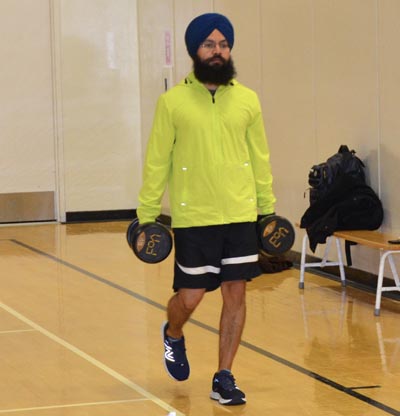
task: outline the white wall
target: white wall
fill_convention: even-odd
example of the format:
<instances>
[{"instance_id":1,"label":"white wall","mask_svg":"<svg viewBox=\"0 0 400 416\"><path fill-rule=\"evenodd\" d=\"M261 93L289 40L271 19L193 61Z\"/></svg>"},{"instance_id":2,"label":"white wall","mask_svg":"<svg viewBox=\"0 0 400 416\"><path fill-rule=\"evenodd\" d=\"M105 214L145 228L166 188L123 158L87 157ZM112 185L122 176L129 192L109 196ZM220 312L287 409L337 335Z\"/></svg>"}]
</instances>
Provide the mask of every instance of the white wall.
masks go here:
<instances>
[{"instance_id":1,"label":"white wall","mask_svg":"<svg viewBox=\"0 0 400 416\"><path fill-rule=\"evenodd\" d=\"M57 77L57 96L58 112L57 117L62 169L60 176L64 192L60 196L66 212L112 210L134 208L137 204L137 189L141 181L142 163L140 133L140 99L136 1L128 0L54 0L54 25L56 49L55 70Z\"/></svg>"},{"instance_id":2,"label":"white wall","mask_svg":"<svg viewBox=\"0 0 400 416\"><path fill-rule=\"evenodd\" d=\"M0 81L0 164L1 168L0 181L0 194L51 191L55 191L56 183L54 153L52 82L50 44L50 28L48 0L1 0L0 5L0 19L1 35L0 42L1 58Z\"/></svg>"}]
</instances>

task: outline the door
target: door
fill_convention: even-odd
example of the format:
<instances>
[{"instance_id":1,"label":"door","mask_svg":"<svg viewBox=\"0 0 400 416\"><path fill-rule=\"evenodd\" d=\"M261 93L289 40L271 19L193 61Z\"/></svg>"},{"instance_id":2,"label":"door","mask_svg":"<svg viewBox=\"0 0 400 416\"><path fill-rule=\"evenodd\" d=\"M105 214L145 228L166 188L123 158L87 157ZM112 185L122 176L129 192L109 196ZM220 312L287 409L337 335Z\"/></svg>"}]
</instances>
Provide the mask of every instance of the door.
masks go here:
<instances>
[{"instance_id":1,"label":"door","mask_svg":"<svg viewBox=\"0 0 400 416\"><path fill-rule=\"evenodd\" d=\"M2 63L0 70L0 223L56 220L56 178L55 147L53 121L53 96L51 62L51 38L49 0L1 0L0 5L0 49L2 57Z\"/></svg>"}]
</instances>

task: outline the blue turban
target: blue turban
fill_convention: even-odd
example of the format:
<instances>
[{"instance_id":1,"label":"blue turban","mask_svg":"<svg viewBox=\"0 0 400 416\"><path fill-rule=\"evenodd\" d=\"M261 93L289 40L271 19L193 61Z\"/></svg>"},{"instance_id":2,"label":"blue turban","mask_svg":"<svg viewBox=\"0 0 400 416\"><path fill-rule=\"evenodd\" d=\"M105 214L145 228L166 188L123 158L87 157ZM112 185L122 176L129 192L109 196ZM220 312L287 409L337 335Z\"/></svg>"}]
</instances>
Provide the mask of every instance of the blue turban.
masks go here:
<instances>
[{"instance_id":1,"label":"blue turban","mask_svg":"<svg viewBox=\"0 0 400 416\"><path fill-rule=\"evenodd\" d=\"M193 59L196 56L198 48L213 31L215 29L219 30L225 37L228 42L230 47L232 48L234 43L234 30L230 21L223 15L216 13L207 13L197 17L191 21L186 30L185 35L186 46L189 54Z\"/></svg>"}]
</instances>

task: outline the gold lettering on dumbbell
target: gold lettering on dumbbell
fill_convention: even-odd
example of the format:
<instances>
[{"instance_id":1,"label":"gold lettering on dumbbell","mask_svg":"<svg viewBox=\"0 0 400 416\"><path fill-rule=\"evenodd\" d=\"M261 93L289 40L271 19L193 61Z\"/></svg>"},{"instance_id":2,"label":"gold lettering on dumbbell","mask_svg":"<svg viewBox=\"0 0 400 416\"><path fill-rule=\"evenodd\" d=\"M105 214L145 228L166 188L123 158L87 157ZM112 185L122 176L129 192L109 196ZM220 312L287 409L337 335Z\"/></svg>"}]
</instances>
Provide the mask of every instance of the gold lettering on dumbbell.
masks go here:
<instances>
[{"instance_id":1,"label":"gold lettering on dumbbell","mask_svg":"<svg viewBox=\"0 0 400 416\"><path fill-rule=\"evenodd\" d=\"M161 235L159 234L151 234L146 246L146 254L157 256L157 251L155 251L155 249L158 243L160 243Z\"/></svg>"},{"instance_id":2,"label":"gold lettering on dumbbell","mask_svg":"<svg viewBox=\"0 0 400 416\"><path fill-rule=\"evenodd\" d=\"M288 229L283 227L279 227L277 231L274 232L268 241L275 247L278 248L281 244L280 240L283 238L284 238L289 234L289 230Z\"/></svg>"}]
</instances>

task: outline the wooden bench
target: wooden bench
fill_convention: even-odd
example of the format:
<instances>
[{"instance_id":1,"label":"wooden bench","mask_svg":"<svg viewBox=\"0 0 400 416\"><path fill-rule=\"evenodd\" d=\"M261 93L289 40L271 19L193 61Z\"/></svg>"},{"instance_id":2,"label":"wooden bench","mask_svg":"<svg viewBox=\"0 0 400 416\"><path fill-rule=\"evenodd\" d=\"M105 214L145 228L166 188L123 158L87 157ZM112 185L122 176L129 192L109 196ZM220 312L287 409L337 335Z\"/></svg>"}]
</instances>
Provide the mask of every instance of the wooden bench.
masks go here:
<instances>
[{"instance_id":1,"label":"wooden bench","mask_svg":"<svg viewBox=\"0 0 400 416\"><path fill-rule=\"evenodd\" d=\"M380 309L382 292L393 291L400 291L400 282L395 263L393 259L393 255L400 254L400 244L392 244L387 241L394 240L399 237L377 231L361 230L354 230L352 231L337 231L331 236L327 240L323 257L321 261L308 263L306 261L306 255L308 247L308 237L306 232L303 238L302 245L299 288L304 289L304 277L305 269L309 267L339 266L340 277L342 286L346 286L346 280L343 259L341 244L341 240L346 240L372 248L380 250L380 259L376 293L376 297L374 315L380 316ZM383 282L386 260L388 261L394 280L396 286L383 286ZM337 257L337 261L331 261L327 259L333 242L336 247Z\"/></svg>"}]
</instances>

